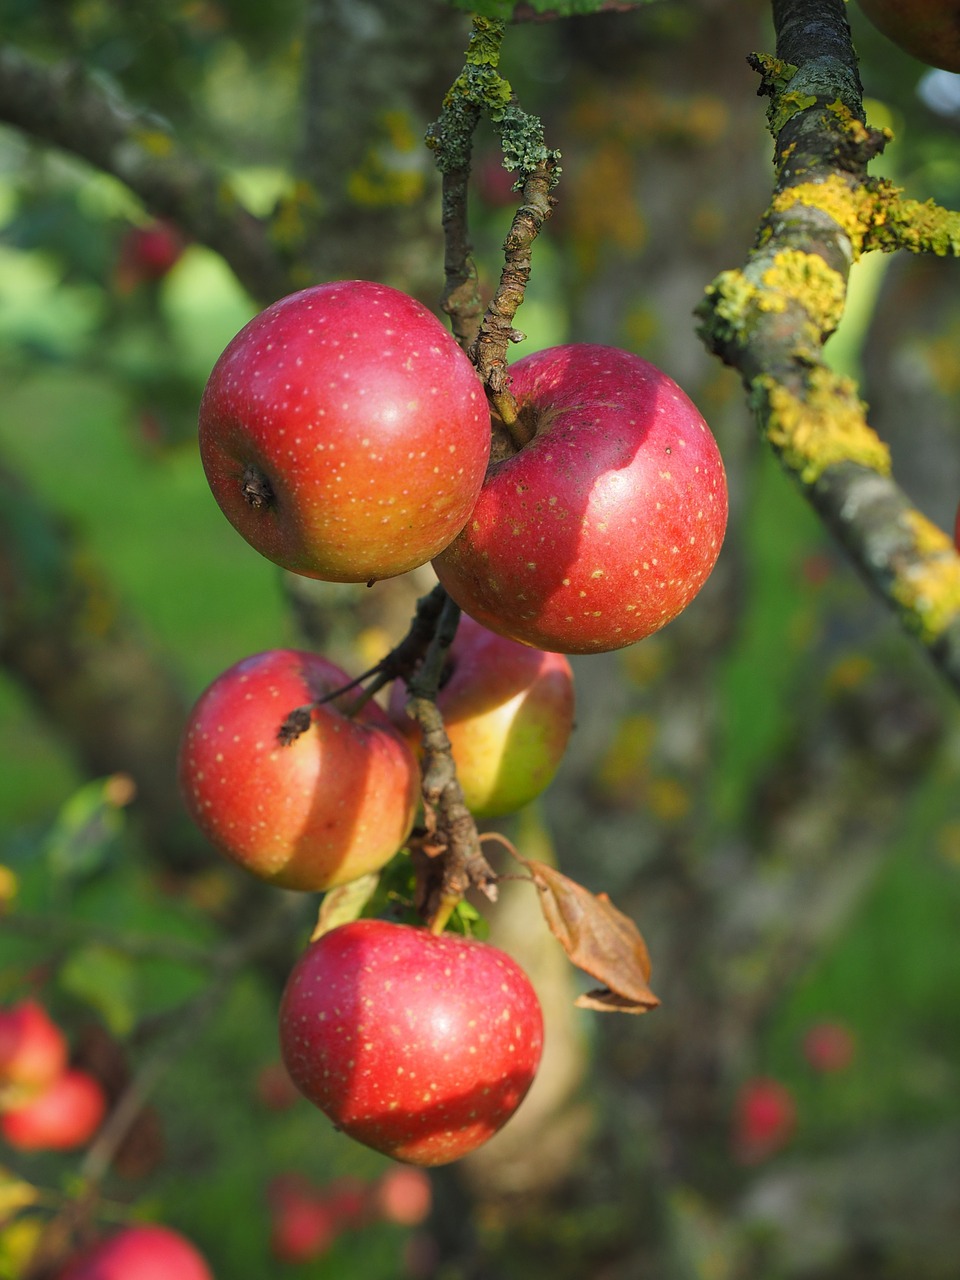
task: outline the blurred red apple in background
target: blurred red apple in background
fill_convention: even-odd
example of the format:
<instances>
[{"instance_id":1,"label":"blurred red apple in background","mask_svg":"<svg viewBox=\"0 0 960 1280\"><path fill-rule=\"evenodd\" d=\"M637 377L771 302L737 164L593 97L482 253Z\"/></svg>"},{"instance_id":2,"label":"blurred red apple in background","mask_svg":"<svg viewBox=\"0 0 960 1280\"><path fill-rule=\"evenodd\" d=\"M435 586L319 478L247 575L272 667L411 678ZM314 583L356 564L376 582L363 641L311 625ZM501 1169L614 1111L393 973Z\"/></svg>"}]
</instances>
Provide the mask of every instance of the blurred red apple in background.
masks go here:
<instances>
[{"instance_id":1,"label":"blurred red apple in background","mask_svg":"<svg viewBox=\"0 0 960 1280\"><path fill-rule=\"evenodd\" d=\"M589 653L619 648L650 635L679 614L701 589L719 554L727 521L727 483L717 444L694 404L666 374L634 354L607 346L573 344L540 351L513 364L511 389L520 410L520 426L532 437L518 451L490 463L479 499L465 528L433 562L439 581L464 611L492 630L547 651Z\"/></svg>"},{"instance_id":2,"label":"blurred red apple in background","mask_svg":"<svg viewBox=\"0 0 960 1280\"><path fill-rule=\"evenodd\" d=\"M810 1066L819 1072L828 1073L844 1070L852 1064L856 1051L856 1040L851 1030L844 1023L836 1021L823 1021L812 1025L805 1033L802 1044L803 1054Z\"/></svg>"},{"instance_id":3,"label":"blurred red apple in background","mask_svg":"<svg viewBox=\"0 0 960 1280\"><path fill-rule=\"evenodd\" d=\"M4 1108L22 1101L51 1083L66 1067L68 1050L65 1035L36 1000L26 999L11 1007L0 1011L0 1099Z\"/></svg>"},{"instance_id":4,"label":"blurred red apple in background","mask_svg":"<svg viewBox=\"0 0 960 1280\"><path fill-rule=\"evenodd\" d=\"M491 946L451 934L435 936L425 929L368 919L342 925L321 936L296 962L282 997L279 1024L282 1056L299 1089L343 1132L374 1149L412 1164L433 1165L453 1161L490 1138L516 1110L533 1080L540 1059L543 1029L539 1002L526 975L509 956Z\"/></svg>"},{"instance_id":5,"label":"blurred red apple in background","mask_svg":"<svg viewBox=\"0 0 960 1280\"><path fill-rule=\"evenodd\" d=\"M786 1146L793 1136L797 1122L797 1110L793 1094L787 1086L770 1077L755 1077L745 1082L736 1099L733 1118L732 1146L735 1158L742 1164L755 1164L767 1159Z\"/></svg>"},{"instance_id":6,"label":"blurred red apple in background","mask_svg":"<svg viewBox=\"0 0 960 1280\"><path fill-rule=\"evenodd\" d=\"M314 653L279 649L245 658L222 674L203 692L188 720L180 751L180 782L186 805L197 825L220 851L256 876L281 887L320 892L382 867L402 846L410 832L419 798L419 770L411 750L376 703L369 702L353 717L343 710L357 695L355 691L314 710L309 728L287 746L278 742L278 729L289 712L346 685L350 678L336 666Z\"/></svg>"},{"instance_id":7,"label":"blurred red apple in background","mask_svg":"<svg viewBox=\"0 0 960 1280\"><path fill-rule=\"evenodd\" d=\"M58 1280L214 1280L213 1274L203 1257L193 1244L179 1233L160 1225L135 1225L124 1229L96 1245L71 1262Z\"/></svg>"},{"instance_id":8,"label":"blurred red apple in background","mask_svg":"<svg viewBox=\"0 0 960 1280\"><path fill-rule=\"evenodd\" d=\"M68 1150L87 1144L99 1128L106 1111L106 1098L98 1081L86 1072L67 1069L26 1104L0 1114L0 1137L10 1145L21 1150Z\"/></svg>"},{"instance_id":9,"label":"blurred red apple in background","mask_svg":"<svg viewBox=\"0 0 960 1280\"><path fill-rule=\"evenodd\" d=\"M490 420L484 391L472 364L440 321L418 301L388 286L363 281L342 281L313 287L279 300L253 319L230 343L211 372L200 406L200 451L213 495L232 524L265 557L298 574L334 581L369 581L390 577L422 565L446 546L466 522L481 487L490 447Z\"/></svg>"},{"instance_id":10,"label":"blurred red apple in background","mask_svg":"<svg viewBox=\"0 0 960 1280\"><path fill-rule=\"evenodd\" d=\"M463 615L449 652L437 703L444 720L466 804L479 819L512 813L539 795L551 781L563 757L573 725L574 704L573 673L564 655L547 653L500 636ZM391 689L390 716L415 747L419 744L419 727L405 712L406 688L397 680Z\"/></svg>"}]
</instances>

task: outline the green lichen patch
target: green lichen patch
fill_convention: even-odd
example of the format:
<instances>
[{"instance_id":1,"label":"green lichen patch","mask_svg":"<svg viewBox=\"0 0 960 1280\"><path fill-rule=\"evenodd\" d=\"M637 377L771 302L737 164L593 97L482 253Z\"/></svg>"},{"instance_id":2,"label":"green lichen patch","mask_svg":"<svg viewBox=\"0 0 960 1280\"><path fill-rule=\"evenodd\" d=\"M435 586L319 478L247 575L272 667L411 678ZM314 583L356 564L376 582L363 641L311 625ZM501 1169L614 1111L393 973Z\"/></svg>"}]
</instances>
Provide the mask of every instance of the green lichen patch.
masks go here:
<instances>
[{"instance_id":1,"label":"green lichen patch","mask_svg":"<svg viewBox=\"0 0 960 1280\"><path fill-rule=\"evenodd\" d=\"M764 434L787 468L796 474L803 484L812 485L828 467L843 462L854 462L886 475L890 475L891 465L888 448L867 424L863 405L858 396L856 385L851 379L835 374L823 365L810 370L802 398L795 394L769 374L762 374L752 381L752 398L761 415Z\"/></svg>"}]
</instances>

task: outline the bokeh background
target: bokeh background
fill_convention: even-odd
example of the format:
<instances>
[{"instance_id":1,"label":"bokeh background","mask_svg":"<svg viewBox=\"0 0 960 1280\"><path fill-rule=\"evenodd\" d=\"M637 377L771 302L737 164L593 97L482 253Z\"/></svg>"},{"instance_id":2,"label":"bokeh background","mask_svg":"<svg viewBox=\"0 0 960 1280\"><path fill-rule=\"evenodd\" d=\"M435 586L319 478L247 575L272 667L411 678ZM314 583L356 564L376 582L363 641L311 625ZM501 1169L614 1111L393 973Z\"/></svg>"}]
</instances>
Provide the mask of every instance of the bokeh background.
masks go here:
<instances>
[{"instance_id":1,"label":"bokeh background","mask_svg":"<svg viewBox=\"0 0 960 1280\"><path fill-rule=\"evenodd\" d=\"M286 969L310 928L303 913L250 962L231 970L223 949L258 930L284 894L241 882L188 826L172 776L178 733L192 699L237 658L281 644L313 644L355 671L398 639L430 572L367 589L295 582L255 555L218 513L198 463L195 410L207 374L226 342L268 299L188 225L166 226L128 186L24 124L0 126L0 859L17 891L0 921L0 1005L36 993L68 1029L78 1058L120 1078L156 1067L145 1114L102 1186L114 1213L159 1219L189 1234L222 1280L353 1275L637 1280L953 1280L960 1243L960 732L954 695L860 581L758 440L737 379L702 349L692 312L715 274L744 260L771 189L771 145L747 54L773 50L772 21L761 0L662 0L640 9L509 29L502 69L564 157L557 209L536 246L518 354L569 339L611 343L642 353L680 382L713 426L729 472L732 521L719 565L700 598L661 634L620 653L576 660L578 728L560 774L541 802L501 827L527 853L548 858L631 913L649 942L661 1008L640 1019L573 1010L582 981L542 929L530 887L512 884L489 927L532 973L547 1009L549 1053L540 1081L509 1128L474 1158L431 1176L434 1213L416 1224L382 1221L340 1231L321 1256L296 1265L271 1254L271 1186L293 1172L324 1188L348 1177L373 1186L389 1163L338 1135L307 1103L271 1096L262 1074L277 1063L275 1007ZM43 63L84 68L107 98L154 114L157 132L138 141L161 158L171 136L263 219L292 286L341 276L388 280L435 305L442 283L438 180L421 138L461 64L470 22L439 3L184 0L163 6L0 0L1 40ZM930 518L951 531L960 492L960 269L955 262L871 255L853 269L849 306L827 358L857 378L901 483ZM896 139L873 167L919 198L960 203L960 78L927 70L878 36L849 5L871 124L891 126ZM32 1239L76 1186L82 1158L0 1152L5 1177L50 1191L46 1206L0 1219L0 1277L20 1278ZM491 290L514 198L490 134L479 132L470 211L481 282ZM134 779L133 803L112 785L115 774Z\"/></svg>"}]
</instances>

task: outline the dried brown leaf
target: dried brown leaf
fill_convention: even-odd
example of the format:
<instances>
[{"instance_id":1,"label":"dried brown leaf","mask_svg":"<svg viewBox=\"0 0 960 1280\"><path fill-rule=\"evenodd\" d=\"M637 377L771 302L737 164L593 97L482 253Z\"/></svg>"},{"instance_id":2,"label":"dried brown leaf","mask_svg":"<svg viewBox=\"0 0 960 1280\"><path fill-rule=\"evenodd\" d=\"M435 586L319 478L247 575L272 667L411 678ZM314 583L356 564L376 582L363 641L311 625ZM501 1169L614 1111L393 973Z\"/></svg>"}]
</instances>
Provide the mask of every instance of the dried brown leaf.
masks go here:
<instances>
[{"instance_id":1,"label":"dried brown leaf","mask_svg":"<svg viewBox=\"0 0 960 1280\"><path fill-rule=\"evenodd\" d=\"M576 1002L579 1007L639 1014L656 1007L660 1002L648 985L651 967L646 944L634 922L614 905L605 893L595 894L546 863L520 858L532 875L548 927L564 948L572 963L604 984L603 988L581 995Z\"/></svg>"}]
</instances>

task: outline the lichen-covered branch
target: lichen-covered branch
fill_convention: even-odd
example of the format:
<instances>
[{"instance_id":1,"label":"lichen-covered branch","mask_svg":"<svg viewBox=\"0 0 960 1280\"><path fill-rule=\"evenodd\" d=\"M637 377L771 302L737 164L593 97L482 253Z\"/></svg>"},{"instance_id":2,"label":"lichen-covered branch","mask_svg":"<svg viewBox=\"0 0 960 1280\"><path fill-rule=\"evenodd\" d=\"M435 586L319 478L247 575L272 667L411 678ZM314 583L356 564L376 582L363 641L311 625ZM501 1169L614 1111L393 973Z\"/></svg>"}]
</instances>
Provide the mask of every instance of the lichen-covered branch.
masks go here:
<instances>
[{"instance_id":1,"label":"lichen-covered branch","mask_svg":"<svg viewBox=\"0 0 960 1280\"><path fill-rule=\"evenodd\" d=\"M867 175L868 163L881 152L890 135L865 125L860 83L843 0L773 0L778 56L754 56L775 142L776 186L753 250L743 268L724 272L711 285L699 310L705 345L740 373L763 435L867 580L896 611L905 627L920 639L949 680L960 690L960 563L950 537L915 510L892 476L888 448L870 427L855 384L829 369L822 350L843 314L850 265L866 251L904 249L943 255L960 253L960 214L907 199L890 183Z\"/></svg>"},{"instance_id":2,"label":"lichen-covered branch","mask_svg":"<svg viewBox=\"0 0 960 1280\"><path fill-rule=\"evenodd\" d=\"M468 351L488 389L491 404L517 447L527 441L517 437L517 408L509 390L506 354L510 343L523 337L512 328L530 273L532 244L553 207L550 193L559 176L559 153L546 147L541 121L518 107L510 84L498 71L504 23L476 16L463 70L445 96L440 116L426 136L443 176L443 223L445 234L445 287L442 305L450 317L454 334ZM467 222L467 192L474 130L483 116L489 118L500 140L505 168L516 173L522 199L504 244L504 264L496 293L484 312L478 296Z\"/></svg>"},{"instance_id":3,"label":"lichen-covered branch","mask_svg":"<svg viewBox=\"0 0 960 1280\"><path fill-rule=\"evenodd\" d=\"M253 298L266 304L294 288L290 268L272 240L269 224L251 214L240 203L223 174L209 167L185 149L159 117L133 107L74 62L46 65L7 45L0 45L0 121L21 129L27 136L55 145L121 180L156 214L168 217L190 236L221 254Z\"/></svg>"}]
</instances>

